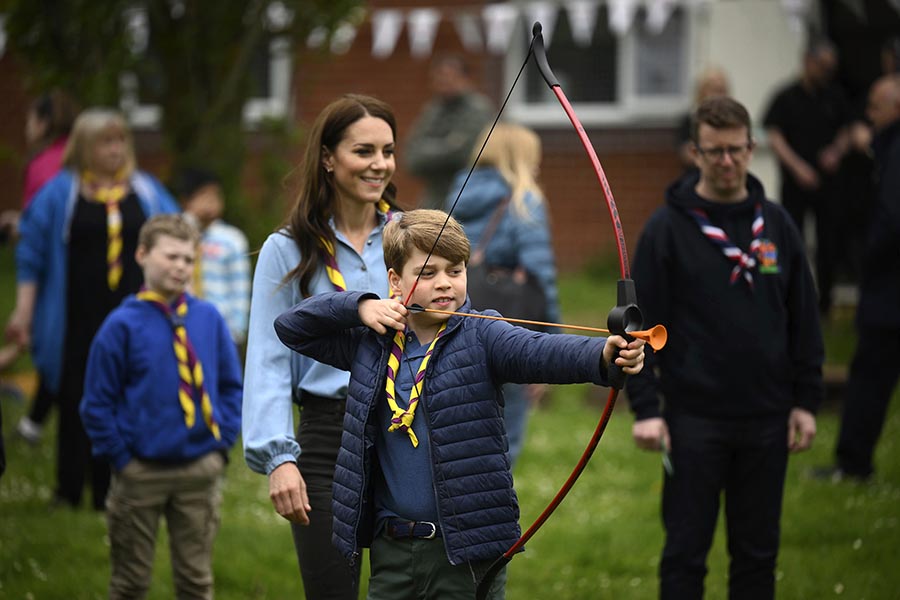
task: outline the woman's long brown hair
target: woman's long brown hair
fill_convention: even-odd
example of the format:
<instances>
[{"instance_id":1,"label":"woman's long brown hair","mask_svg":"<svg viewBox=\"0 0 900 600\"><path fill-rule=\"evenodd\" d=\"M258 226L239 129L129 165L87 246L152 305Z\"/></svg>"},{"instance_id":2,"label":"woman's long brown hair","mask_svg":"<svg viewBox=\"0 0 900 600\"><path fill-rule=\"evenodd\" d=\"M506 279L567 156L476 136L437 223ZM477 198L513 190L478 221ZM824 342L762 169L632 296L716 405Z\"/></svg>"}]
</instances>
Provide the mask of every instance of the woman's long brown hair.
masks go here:
<instances>
[{"instance_id":1,"label":"woman's long brown hair","mask_svg":"<svg viewBox=\"0 0 900 600\"><path fill-rule=\"evenodd\" d=\"M396 120L389 105L373 97L348 93L330 104L317 117L307 137L304 155L298 167L300 181L298 195L284 226L298 248L301 258L300 263L284 277L284 284L297 279L303 297L310 296L309 285L318 265L323 261L325 251L321 242L323 238L336 247L335 237L328 220L334 215L336 195L332 178L325 170L323 162L323 148L333 153L343 138L348 127L365 116L370 116L384 120L389 125L396 141ZM383 198L395 209L396 187L392 182L387 185Z\"/></svg>"}]
</instances>

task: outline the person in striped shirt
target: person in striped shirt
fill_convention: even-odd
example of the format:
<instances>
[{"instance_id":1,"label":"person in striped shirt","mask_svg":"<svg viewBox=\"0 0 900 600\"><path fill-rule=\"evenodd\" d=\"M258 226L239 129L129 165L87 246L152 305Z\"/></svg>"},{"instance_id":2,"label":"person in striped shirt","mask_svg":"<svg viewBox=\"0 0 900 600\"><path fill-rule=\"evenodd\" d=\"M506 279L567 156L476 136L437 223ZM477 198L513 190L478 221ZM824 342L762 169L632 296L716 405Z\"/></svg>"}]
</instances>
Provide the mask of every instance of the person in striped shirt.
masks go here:
<instances>
[{"instance_id":1,"label":"person in striped shirt","mask_svg":"<svg viewBox=\"0 0 900 600\"><path fill-rule=\"evenodd\" d=\"M247 333L250 296L250 266L247 238L240 229L223 221L224 197L220 180L216 175L208 171L190 168L182 171L177 179L176 190L185 214L191 219L201 232L200 251L200 260L195 263L194 277L191 288L193 294L211 302L224 317L234 342L240 346L245 342Z\"/></svg>"}]
</instances>

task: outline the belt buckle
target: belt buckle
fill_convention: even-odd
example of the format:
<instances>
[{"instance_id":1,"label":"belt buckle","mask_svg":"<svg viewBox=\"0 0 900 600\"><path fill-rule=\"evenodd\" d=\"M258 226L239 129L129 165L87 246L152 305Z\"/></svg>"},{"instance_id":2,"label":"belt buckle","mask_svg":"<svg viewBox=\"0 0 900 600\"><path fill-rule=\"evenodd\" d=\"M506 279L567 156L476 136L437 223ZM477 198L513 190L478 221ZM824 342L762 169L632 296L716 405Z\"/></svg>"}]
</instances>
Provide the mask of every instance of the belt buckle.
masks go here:
<instances>
[{"instance_id":1,"label":"belt buckle","mask_svg":"<svg viewBox=\"0 0 900 600\"><path fill-rule=\"evenodd\" d=\"M429 535L422 536L421 535L422 539L433 539L436 537L437 529L436 525L432 522L426 522L422 521L421 524L427 525L431 527L431 531Z\"/></svg>"}]
</instances>

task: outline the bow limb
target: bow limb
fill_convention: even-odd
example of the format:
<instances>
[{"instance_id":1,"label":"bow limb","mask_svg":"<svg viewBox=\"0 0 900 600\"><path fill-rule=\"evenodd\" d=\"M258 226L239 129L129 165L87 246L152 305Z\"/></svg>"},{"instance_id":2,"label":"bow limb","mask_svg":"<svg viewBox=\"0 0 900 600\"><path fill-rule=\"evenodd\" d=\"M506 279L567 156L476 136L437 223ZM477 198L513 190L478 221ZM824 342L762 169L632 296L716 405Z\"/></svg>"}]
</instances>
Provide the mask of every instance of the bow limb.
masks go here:
<instances>
[{"instance_id":1,"label":"bow limb","mask_svg":"<svg viewBox=\"0 0 900 600\"><path fill-rule=\"evenodd\" d=\"M621 277L617 285L617 305L609 312L608 327L611 332L631 340L627 332L641 329L642 317L637 304L634 283L631 279L624 233L612 192L605 174L591 142L549 65L543 41L541 23L535 22L533 29L532 51L542 76L556 97L574 127L598 178L614 229ZM562 502L586 467L605 430L615 406L619 390L624 386L625 374L611 361L607 371L610 384L610 393L596 428L582 455L569 477L543 512L518 540L491 565L478 584L476 591L476 600L484 600L488 595L495 576L539 529Z\"/></svg>"}]
</instances>

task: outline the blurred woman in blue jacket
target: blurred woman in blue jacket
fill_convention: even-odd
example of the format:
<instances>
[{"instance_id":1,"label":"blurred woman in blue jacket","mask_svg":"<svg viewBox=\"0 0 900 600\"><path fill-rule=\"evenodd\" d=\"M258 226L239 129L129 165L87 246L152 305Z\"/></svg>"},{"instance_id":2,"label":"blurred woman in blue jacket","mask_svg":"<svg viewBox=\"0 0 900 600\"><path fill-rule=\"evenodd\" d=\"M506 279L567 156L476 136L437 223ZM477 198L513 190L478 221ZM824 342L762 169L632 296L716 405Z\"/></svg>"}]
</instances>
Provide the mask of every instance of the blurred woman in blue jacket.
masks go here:
<instances>
[{"instance_id":1,"label":"blurred woman in blue jacket","mask_svg":"<svg viewBox=\"0 0 900 600\"><path fill-rule=\"evenodd\" d=\"M467 172L459 173L447 198L445 209L462 224L473 247L483 252L485 266L515 269L520 266L537 278L542 287L547 306L545 321L559 322L560 313L556 280L557 275L550 231L546 199L536 180L541 159L541 143L536 133L524 127L509 123L498 123L494 128L478 162L461 195ZM523 446L530 404L540 398L547 386L507 384L502 387L505 399L504 418L508 434L510 461L514 464ZM493 216L503 202L507 202L505 213L484 248L481 241ZM473 162L490 130L485 129L478 144L473 148ZM476 302L490 307L490 299L477 297Z\"/></svg>"},{"instance_id":2,"label":"blurred woman in blue jacket","mask_svg":"<svg viewBox=\"0 0 900 600\"><path fill-rule=\"evenodd\" d=\"M102 511L109 482L109 468L104 460L92 459L90 445L78 415L89 346L106 315L128 295L138 292L144 277L134 258L138 232L145 220L158 213L178 212L176 203L157 179L136 169L133 141L125 118L116 111L95 108L82 112L76 120L63 156L63 170L39 191L23 213L20 224L20 240L16 249L17 287L16 306L7 326L6 336L24 347L30 346L32 358L43 382L57 398L60 410L57 446L57 483L54 502L79 506L89 466L94 508Z\"/></svg>"}]
</instances>

